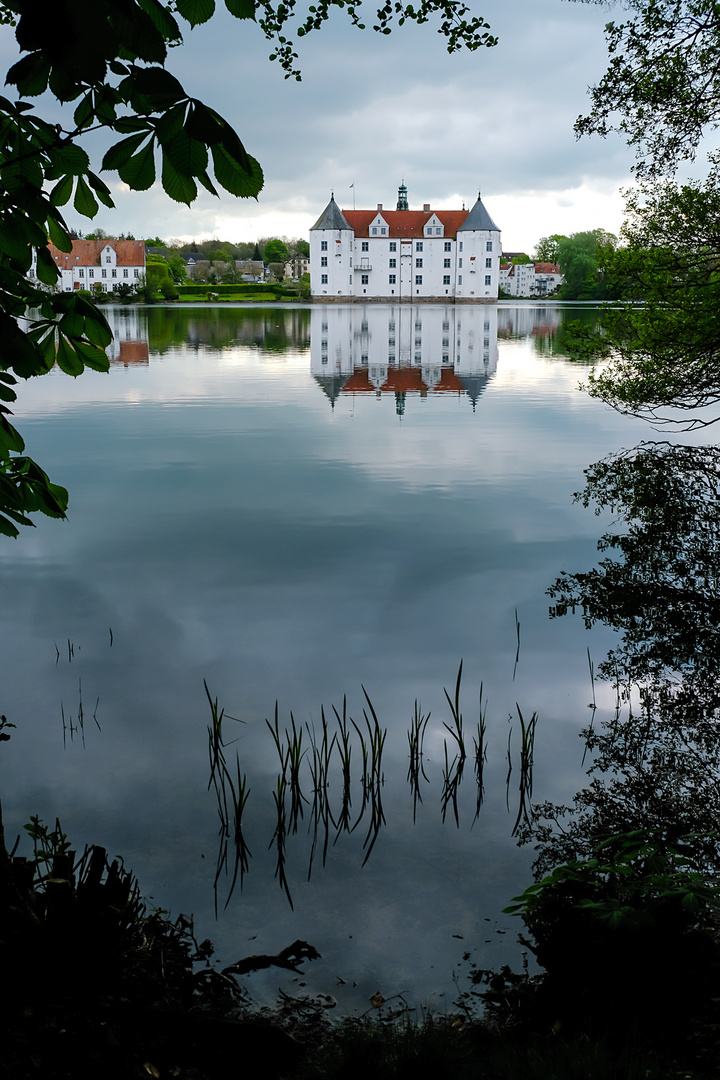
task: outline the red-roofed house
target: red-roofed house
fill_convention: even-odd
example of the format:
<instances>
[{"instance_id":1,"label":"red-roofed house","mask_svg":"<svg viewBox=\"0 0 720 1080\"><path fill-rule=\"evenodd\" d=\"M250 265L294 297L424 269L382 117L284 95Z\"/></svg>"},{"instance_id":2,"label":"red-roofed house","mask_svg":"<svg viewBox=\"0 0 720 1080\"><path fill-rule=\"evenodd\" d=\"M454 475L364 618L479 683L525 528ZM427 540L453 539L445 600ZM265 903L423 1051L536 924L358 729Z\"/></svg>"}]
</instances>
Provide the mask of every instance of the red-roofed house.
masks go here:
<instances>
[{"instance_id":1,"label":"red-roofed house","mask_svg":"<svg viewBox=\"0 0 720 1080\"><path fill-rule=\"evenodd\" d=\"M557 264L546 262L542 262L513 264L502 262L500 266L500 287L509 295L521 297L534 297L551 295L563 282L564 278Z\"/></svg>"},{"instance_id":2,"label":"red-roofed house","mask_svg":"<svg viewBox=\"0 0 720 1080\"><path fill-rule=\"evenodd\" d=\"M380 203L375 210L340 210L333 197L310 233L310 273L313 300L324 302L380 301L389 302L441 302L489 303L497 301L501 247L500 231L490 217L479 196L471 210L432 210L428 203L420 210L409 210L404 182L398 190L396 210L384 210Z\"/></svg>"},{"instance_id":3,"label":"red-roofed house","mask_svg":"<svg viewBox=\"0 0 720 1080\"><path fill-rule=\"evenodd\" d=\"M121 284L138 285L145 274L145 242L139 241L105 239L101 240L73 240L71 253L63 252L52 244L47 245L51 256L62 273L57 286L62 291L71 292L78 289L93 290L98 283L104 292L111 292Z\"/></svg>"}]
</instances>

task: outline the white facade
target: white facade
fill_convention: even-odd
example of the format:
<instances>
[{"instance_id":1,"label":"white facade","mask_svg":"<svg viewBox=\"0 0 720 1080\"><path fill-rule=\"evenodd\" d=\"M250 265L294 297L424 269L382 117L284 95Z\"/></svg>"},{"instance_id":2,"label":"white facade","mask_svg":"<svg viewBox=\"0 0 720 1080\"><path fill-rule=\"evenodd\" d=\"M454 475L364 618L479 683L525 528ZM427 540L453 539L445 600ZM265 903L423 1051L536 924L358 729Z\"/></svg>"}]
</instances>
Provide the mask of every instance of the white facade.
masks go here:
<instances>
[{"instance_id":1,"label":"white facade","mask_svg":"<svg viewBox=\"0 0 720 1080\"><path fill-rule=\"evenodd\" d=\"M60 272L60 278L56 287L59 291L70 292L80 289L92 291L99 285L103 292L111 292L121 285L140 285L145 276L145 245L143 241L112 240L91 241L87 240L73 240L71 253L63 252L52 244L47 245L49 252ZM36 258L29 276L36 277Z\"/></svg>"},{"instance_id":2,"label":"white facade","mask_svg":"<svg viewBox=\"0 0 720 1080\"><path fill-rule=\"evenodd\" d=\"M500 286L506 294L519 297L529 297L546 296L554 293L563 282L564 278L556 264L545 262L518 264L502 263L500 267L500 274L499 278Z\"/></svg>"},{"instance_id":3,"label":"white facade","mask_svg":"<svg viewBox=\"0 0 720 1080\"><path fill-rule=\"evenodd\" d=\"M397 210L387 211L379 203L376 210L340 210L333 197L310 233L310 274L313 299L320 302L377 301L396 302L495 302L500 281L501 234L479 198L471 210L432 211L428 203L421 211L407 209L406 188L400 187Z\"/></svg>"}]
</instances>

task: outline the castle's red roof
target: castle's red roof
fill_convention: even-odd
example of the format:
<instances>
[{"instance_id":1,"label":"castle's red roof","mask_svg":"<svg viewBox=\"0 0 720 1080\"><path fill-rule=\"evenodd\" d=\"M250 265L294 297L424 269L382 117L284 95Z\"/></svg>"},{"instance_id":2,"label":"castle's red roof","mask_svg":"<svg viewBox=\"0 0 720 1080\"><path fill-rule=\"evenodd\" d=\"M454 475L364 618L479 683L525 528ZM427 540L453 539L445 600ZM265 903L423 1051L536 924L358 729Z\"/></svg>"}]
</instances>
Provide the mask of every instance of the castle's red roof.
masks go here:
<instances>
[{"instance_id":1,"label":"castle's red roof","mask_svg":"<svg viewBox=\"0 0 720 1080\"><path fill-rule=\"evenodd\" d=\"M369 227L379 214L388 225L388 237L396 239L424 239L424 226L434 214L444 227L444 238L455 238L457 231L468 216L468 210L415 211L342 210L343 214L353 229L356 237L369 237Z\"/></svg>"}]
</instances>

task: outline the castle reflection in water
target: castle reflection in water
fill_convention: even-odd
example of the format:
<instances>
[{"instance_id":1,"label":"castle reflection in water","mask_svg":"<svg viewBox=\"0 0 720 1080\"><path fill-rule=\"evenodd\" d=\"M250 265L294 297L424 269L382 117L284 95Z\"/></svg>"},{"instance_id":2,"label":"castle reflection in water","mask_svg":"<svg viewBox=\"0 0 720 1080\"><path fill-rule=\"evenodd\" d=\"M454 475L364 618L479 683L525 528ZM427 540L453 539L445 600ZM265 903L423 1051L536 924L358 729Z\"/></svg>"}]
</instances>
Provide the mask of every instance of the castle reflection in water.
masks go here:
<instances>
[{"instance_id":1,"label":"castle reflection in water","mask_svg":"<svg viewBox=\"0 0 720 1080\"><path fill-rule=\"evenodd\" d=\"M407 394L427 398L442 394L467 395L473 407L497 368L498 310L495 305L356 305L317 305L311 312L311 372L332 404L341 396L361 394L395 394L398 414L404 413Z\"/></svg>"}]
</instances>

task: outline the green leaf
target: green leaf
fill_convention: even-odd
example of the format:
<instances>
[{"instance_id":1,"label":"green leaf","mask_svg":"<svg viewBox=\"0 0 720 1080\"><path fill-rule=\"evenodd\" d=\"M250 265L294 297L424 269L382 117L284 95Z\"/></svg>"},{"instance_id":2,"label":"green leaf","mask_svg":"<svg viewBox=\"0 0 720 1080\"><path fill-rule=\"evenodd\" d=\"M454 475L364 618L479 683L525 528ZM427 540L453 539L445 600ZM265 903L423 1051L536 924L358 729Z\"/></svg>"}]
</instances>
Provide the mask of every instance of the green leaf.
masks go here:
<instances>
[{"instance_id":1,"label":"green leaf","mask_svg":"<svg viewBox=\"0 0 720 1080\"><path fill-rule=\"evenodd\" d=\"M11 368L23 378L45 373L44 358L35 345L30 336L25 334L19 327L14 319L3 312L0 316L0 353L4 367Z\"/></svg>"},{"instance_id":2,"label":"green leaf","mask_svg":"<svg viewBox=\"0 0 720 1080\"><path fill-rule=\"evenodd\" d=\"M49 58L45 56L42 51L38 50L24 57L10 68L6 76L6 84L16 85L20 94L24 96L36 96L42 94L47 88L51 66Z\"/></svg>"},{"instance_id":3,"label":"green leaf","mask_svg":"<svg viewBox=\"0 0 720 1080\"><path fill-rule=\"evenodd\" d=\"M87 153L80 147L74 144L66 144L62 146L51 149L48 154L51 162L51 168L48 172L49 179L55 179L67 174L79 176L87 172L90 162Z\"/></svg>"},{"instance_id":4,"label":"green leaf","mask_svg":"<svg viewBox=\"0 0 720 1080\"><path fill-rule=\"evenodd\" d=\"M262 189L264 181L262 170L258 162L251 158L247 158L251 168L249 172L242 168L227 152L222 145L211 145L215 176L219 184L232 194L242 198L256 197Z\"/></svg>"},{"instance_id":5,"label":"green leaf","mask_svg":"<svg viewBox=\"0 0 720 1080\"><path fill-rule=\"evenodd\" d=\"M74 310L69 310L63 315L59 321L59 327L64 334L71 338L79 337L83 335L85 321L83 317Z\"/></svg>"},{"instance_id":6,"label":"green leaf","mask_svg":"<svg viewBox=\"0 0 720 1080\"><path fill-rule=\"evenodd\" d=\"M58 276L58 271L53 259L46 247L38 247L37 252L37 266L36 270L38 278L42 283L51 286L56 284Z\"/></svg>"},{"instance_id":7,"label":"green leaf","mask_svg":"<svg viewBox=\"0 0 720 1080\"><path fill-rule=\"evenodd\" d=\"M67 232L56 218L52 215L48 213L47 222L48 234L49 238L54 245L62 251L68 253L72 252L72 241Z\"/></svg>"},{"instance_id":8,"label":"green leaf","mask_svg":"<svg viewBox=\"0 0 720 1080\"><path fill-rule=\"evenodd\" d=\"M68 174L61 178L52 190L50 194L50 200L53 206L61 206L66 204L69 200L72 193L74 181L73 176Z\"/></svg>"},{"instance_id":9,"label":"green leaf","mask_svg":"<svg viewBox=\"0 0 720 1080\"><path fill-rule=\"evenodd\" d=\"M77 182L74 200L74 206L78 213L89 218L94 217L98 210L98 203L83 176L79 176Z\"/></svg>"},{"instance_id":10,"label":"green leaf","mask_svg":"<svg viewBox=\"0 0 720 1080\"><path fill-rule=\"evenodd\" d=\"M0 449L12 451L20 453L24 450L24 442L19 433L9 422L3 415L0 415Z\"/></svg>"},{"instance_id":11,"label":"green leaf","mask_svg":"<svg viewBox=\"0 0 720 1080\"><path fill-rule=\"evenodd\" d=\"M13 538L17 538L19 535L19 531L7 518L0 514L0 534ZM24 524L32 525L33 523L29 519L22 522Z\"/></svg>"},{"instance_id":12,"label":"green leaf","mask_svg":"<svg viewBox=\"0 0 720 1080\"><path fill-rule=\"evenodd\" d=\"M146 190L150 188L155 180L154 136L144 148L132 157L118 171L121 179L133 190Z\"/></svg>"},{"instance_id":13,"label":"green leaf","mask_svg":"<svg viewBox=\"0 0 720 1080\"><path fill-rule=\"evenodd\" d=\"M81 358L85 365L97 371L105 372L109 370L109 360L104 350L86 342L76 340L74 342L75 350Z\"/></svg>"},{"instance_id":14,"label":"green leaf","mask_svg":"<svg viewBox=\"0 0 720 1080\"><path fill-rule=\"evenodd\" d=\"M177 0L177 12L193 26L198 25L207 21L211 18L215 10L215 0Z\"/></svg>"},{"instance_id":15,"label":"green leaf","mask_svg":"<svg viewBox=\"0 0 720 1080\"><path fill-rule=\"evenodd\" d=\"M175 137L162 143L163 155L168 157L177 171L182 176L190 178L206 171L208 162L207 149L203 143L189 137L182 129Z\"/></svg>"},{"instance_id":16,"label":"green leaf","mask_svg":"<svg viewBox=\"0 0 720 1080\"><path fill-rule=\"evenodd\" d=\"M147 137L147 131L143 130L142 132L134 134L113 145L106 153L103 158L101 168L104 170L116 170L127 163Z\"/></svg>"},{"instance_id":17,"label":"green leaf","mask_svg":"<svg viewBox=\"0 0 720 1080\"><path fill-rule=\"evenodd\" d=\"M254 0L225 0L226 7L233 16L240 19L255 19L256 6Z\"/></svg>"},{"instance_id":18,"label":"green leaf","mask_svg":"<svg viewBox=\"0 0 720 1080\"><path fill-rule=\"evenodd\" d=\"M59 343L57 353L57 362L62 371L69 375L75 377L79 375L83 372L84 368L83 362L65 338L61 337Z\"/></svg>"},{"instance_id":19,"label":"green leaf","mask_svg":"<svg viewBox=\"0 0 720 1080\"><path fill-rule=\"evenodd\" d=\"M138 0L139 5L148 15L167 42L180 43L182 39L180 29L176 21L167 9L157 0Z\"/></svg>"},{"instance_id":20,"label":"green leaf","mask_svg":"<svg viewBox=\"0 0 720 1080\"><path fill-rule=\"evenodd\" d=\"M87 179L100 202L108 208L114 208L114 203L109 189L102 179L92 172L88 172Z\"/></svg>"},{"instance_id":21,"label":"green leaf","mask_svg":"<svg viewBox=\"0 0 720 1080\"><path fill-rule=\"evenodd\" d=\"M85 318L85 336L92 344L104 349L111 344L113 337L107 322L101 312L94 308L83 298L79 298L92 309L92 314L83 311Z\"/></svg>"},{"instance_id":22,"label":"green leaf","mask_svg":"<svg viewBox=\"0 0 720 1080\"><path fill-rule=\"evenodd\" d=\"M190 205L197 196L197 187L192 178L177 171L169 156L164 152L162 168L162 184L165 191L173 200Z\"/></svg>"}]
</instances>

